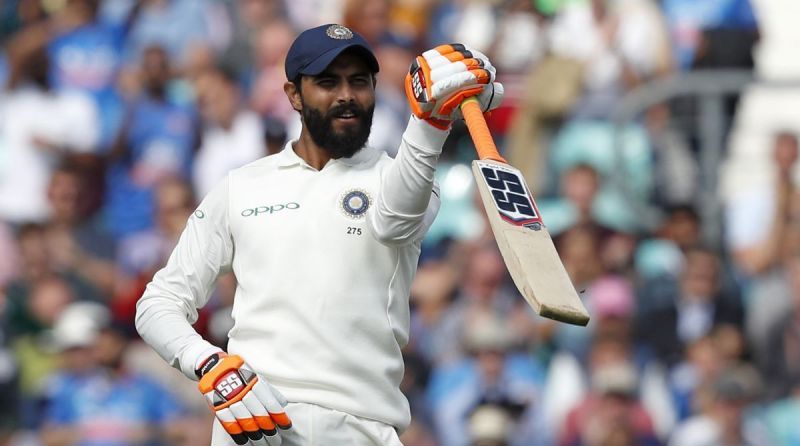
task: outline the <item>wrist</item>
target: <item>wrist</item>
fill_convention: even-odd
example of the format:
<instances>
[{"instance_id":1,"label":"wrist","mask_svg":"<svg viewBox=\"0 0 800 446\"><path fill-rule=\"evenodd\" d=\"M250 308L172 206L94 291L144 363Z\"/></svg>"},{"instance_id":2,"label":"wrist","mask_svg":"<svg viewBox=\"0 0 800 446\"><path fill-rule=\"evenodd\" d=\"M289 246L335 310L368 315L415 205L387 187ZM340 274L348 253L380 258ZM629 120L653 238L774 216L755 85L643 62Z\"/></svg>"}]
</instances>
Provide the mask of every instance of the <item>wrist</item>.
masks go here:
<instances>
[{"instance_id":1,"label":"wrist","mask_svg":"<svg viewBox=\"0 0 800 446\"><path fill-rule=\"evenodd\" d=\"M403 136L403 140L414 147L414 148L423 152L437 155L441 153L442 147L450 132L450 128L442 129L430 124L427 120L418 118L412 114Z\"/></svg>"},{"instance_id":2,"label":"wrist","mask_svg":"<svg viewBox=\"0 0 800 446\"><path fill-rule=\"evenodd\" d=\"M217 353L226 353L221 349L204 340L201 340L192 344L185 349L180 356L180 370L189 378L193 380L198 380L197 371L203 363L213 355Z\"/></svg>"},{"instance_id":3,"label":"wrist","mask_svg":"<svg viewBox=\"0 0 800 446\"><path fill-rule=\"evenodd\" d=\"M227 354L223 351L217 351L203 359L199 360L197 365L195 369L195 374L198 379L200 379L207 373L217 365Z\"/></svg>"},{"instance_id":4,"label":"wrist","mask_svg":"<svg viewBox=\"0 0 800 446\"><path fill-rule=\"evenodd\" d=\"M452 125L452 121L448 120L433 118L423 119L428 125L432 126L437 129L444 131L449 131Z\"/></svg>"}]
</instances>

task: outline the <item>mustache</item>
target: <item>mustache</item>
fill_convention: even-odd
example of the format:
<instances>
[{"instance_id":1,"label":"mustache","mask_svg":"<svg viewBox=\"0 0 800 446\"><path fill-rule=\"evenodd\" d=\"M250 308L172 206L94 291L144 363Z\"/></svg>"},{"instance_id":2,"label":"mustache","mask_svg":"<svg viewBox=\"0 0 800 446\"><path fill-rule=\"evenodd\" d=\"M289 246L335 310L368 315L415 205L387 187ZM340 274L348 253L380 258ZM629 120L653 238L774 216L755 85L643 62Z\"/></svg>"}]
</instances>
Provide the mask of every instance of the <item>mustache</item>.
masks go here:
<instances>
[{"instance_id":1,"label":"mustache","mask_svg":"<svg viewBox=\"0 0 800 446\"><path fill-rule=\"evenodd\" d=\"M325 117L329 119L333 118L340 117L346 114L352 114L356 117L362 117L366 114L366 110L362 108L355 103L351 102L335 106L328 111Z\"/></svg>"}]
</instances>

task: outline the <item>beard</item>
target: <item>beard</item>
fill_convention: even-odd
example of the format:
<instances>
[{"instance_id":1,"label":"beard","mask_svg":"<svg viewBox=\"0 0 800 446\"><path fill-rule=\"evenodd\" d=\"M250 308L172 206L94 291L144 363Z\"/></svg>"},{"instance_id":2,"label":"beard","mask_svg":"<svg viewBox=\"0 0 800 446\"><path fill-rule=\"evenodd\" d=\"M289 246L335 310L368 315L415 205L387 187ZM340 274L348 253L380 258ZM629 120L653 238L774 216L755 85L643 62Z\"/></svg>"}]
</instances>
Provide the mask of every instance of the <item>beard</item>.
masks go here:
<instances>
[{"instance_id":1,"label":"beard","mask_svg":"<svg viewBox=\"0 0 800 446\"><path fill-rule=\"evenodd\" d=\"M304 123L314 143L328 152L332 159L351 157L366 144L370 133L374 110L374 104L366 109L352 103L337 105L324 114L318 109L304 105L301 112ZM340 132L333 129L333 120L347 113L351 113L358 119L357 124L349 126Z\"/></svg>"}]
</instances>

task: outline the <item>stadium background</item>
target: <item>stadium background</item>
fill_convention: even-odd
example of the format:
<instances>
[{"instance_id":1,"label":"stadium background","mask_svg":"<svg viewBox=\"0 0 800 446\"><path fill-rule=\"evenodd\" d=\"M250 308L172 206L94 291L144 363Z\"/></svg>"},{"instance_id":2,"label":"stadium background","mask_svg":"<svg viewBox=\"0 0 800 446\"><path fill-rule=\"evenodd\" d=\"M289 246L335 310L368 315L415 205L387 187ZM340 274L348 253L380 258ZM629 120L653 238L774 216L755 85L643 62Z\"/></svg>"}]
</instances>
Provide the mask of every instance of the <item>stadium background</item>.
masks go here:
<instances>
[{"instance_id":1,"label":"stadium background","mask_svg":"<svg viewBox=\"0 0 800 446\"><path fill-rule=\"evenodd\" d=\"M525 172L564 261L594 318L587 329L556 324L533 315L513 289L477 203L468 164L473 152L464 127L457 124L446 144L438 173L443 199L442 212L426 240L411 297L412 327L403 389L411 401L413 422L402 438L406 446L467 445L800 444L800 226L800 202L795 183L800 118L799 3L792 0L4 0L0 6L0 248L0 445L208 444L211 415L193 386L139 341L132 326L135 301L168 254L195 204L226 171L277 150L298 132L298 119L283 95L283 55L299 29L337 21L361 32L373 45L381 64L371 144L393 154L409 114L401 85L409 63L417 52L441 43L463 42L488 53L507 89L505 104L489 120L506 157ZM225 276L196 326L207 338L223 346L236 279Z\"/></svg>"}]
</instances>

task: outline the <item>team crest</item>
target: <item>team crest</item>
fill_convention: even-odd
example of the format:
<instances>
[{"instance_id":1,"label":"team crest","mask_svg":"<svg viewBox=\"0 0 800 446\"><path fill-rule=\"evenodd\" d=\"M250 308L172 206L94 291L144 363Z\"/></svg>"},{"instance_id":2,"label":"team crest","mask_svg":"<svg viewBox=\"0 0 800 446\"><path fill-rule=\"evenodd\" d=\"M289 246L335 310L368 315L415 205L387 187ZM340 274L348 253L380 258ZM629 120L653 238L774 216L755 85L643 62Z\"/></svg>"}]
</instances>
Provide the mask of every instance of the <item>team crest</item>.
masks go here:
<instances>
[{"instance_id":1,"label":"team crest","mask_svg":"<svg viewBox=\"0 0 800 446\"><path fill-rule=\"evenodd\" d=\"M335 24L328 27L326 31L327 36L333 39L342 40L347 40L353 38L353 34L351 30L344 26Z\"/></svg>"},{"instance_id":2,"label":"team crest","mask_svg":"<svg viewBox=\"0 0 800 446\"><path fill-rule=\"evenodd\" d=\"M371 204L371 197L364 191L355 189L349 191L344 194L341 200L341 207L345 215L354 219L362 219Z\"/></svg>"}]
</instances>

